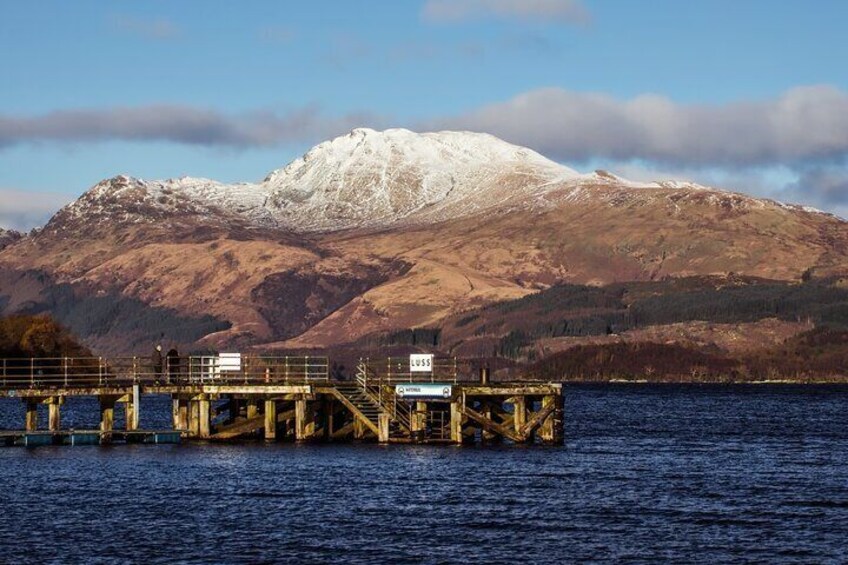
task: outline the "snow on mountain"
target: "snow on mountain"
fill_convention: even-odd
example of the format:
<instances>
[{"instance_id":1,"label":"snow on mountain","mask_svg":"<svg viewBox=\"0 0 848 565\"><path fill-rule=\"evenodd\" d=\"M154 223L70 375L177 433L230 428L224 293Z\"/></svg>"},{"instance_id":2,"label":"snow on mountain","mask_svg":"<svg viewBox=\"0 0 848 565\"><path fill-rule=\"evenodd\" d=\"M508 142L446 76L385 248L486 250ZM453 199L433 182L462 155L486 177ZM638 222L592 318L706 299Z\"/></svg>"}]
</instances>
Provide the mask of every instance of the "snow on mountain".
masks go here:
<instances>
[{"instance_id":1,"label":"snow on mountain","mask_svg":"<svg viewBox=\"0 0 848 565\"><path fill-rule=\"evenodd\" d=\"M415 215L430 221L465 215L512 197L524 195L550 183L580 178L577 172L551 161L528 149L509 144L490 135L466 132L415 133L404 129L392 129L382 132L366 129L356 129L346 135L321 144L283 169L272 172L263 183L271 193L269 207L281 221L297 229L322 230L388 224Z\"/></svg>"},{"instance_id":2,"label":"snow on mountain","mask_svg":"<svg viewBox=\"0 0 848 565\"><path fill-rule=\"evenodd\" d=\"M603 171L585 175L550 160L529 149L508 143L490 135L467 132L416 133L405 129L391 129L381 132L362 128L320 144L284 168L273 171L260 183L223 184L209 179L190 178L150 181L121 176L102 181L56 215L47 228L71 225L88 226L102 222L147 223L166 221L225 225L235 222L254 227L271 227L303 232L382 227L398 223L428 223L472 215L483 211L548 208L564 201L573 202L592 197L594 187L615 187L623 189L704 189L694 183L671 181L639 184Z\"/></svg>"},{"instance_id":3,"label":"snow on mountain","mask_svg":"<svg viewBox=\"0 0 848 565\"><path fill-rule=\"evenodd\" d=\"M78 199L61 210L57 216L64 222L76 220L89 222L110 221L137 223L155 222L177 214L188 217L229 220L244 218L257 225L276 225L264 206L267 196L258 185L245 183L225 184L207 179L186 177L161 181L148 181L122 175L100 182Z\"/></svg>"}]
</instances>

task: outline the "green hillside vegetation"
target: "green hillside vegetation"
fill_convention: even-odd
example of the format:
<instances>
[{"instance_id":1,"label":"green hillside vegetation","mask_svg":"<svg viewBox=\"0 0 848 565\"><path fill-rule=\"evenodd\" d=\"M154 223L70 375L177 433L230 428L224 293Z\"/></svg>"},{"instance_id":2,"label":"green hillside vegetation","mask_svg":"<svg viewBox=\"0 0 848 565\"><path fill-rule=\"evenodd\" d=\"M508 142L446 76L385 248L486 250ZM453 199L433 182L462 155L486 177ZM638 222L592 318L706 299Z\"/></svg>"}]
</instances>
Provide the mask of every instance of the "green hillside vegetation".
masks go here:
<instances>
[{"instance_id":1,"label":"green hillside vegetation","mask_svg":"<svg viewBox=\"0 0 848 565\"><path fill-rule=\"evenodd\" d=\"M540 379L583 381L604 381L616 379L633 380L659 380L709 382L745 382L771 380L814 381L840 381L845 377L848 366L848 331L819 328L792 338L777 348L756 352L736 358L676 344L638 343L623 343L578 346L539 361L527 370L527 374Z\"/></svg>"},{"instance_id":2,"label":"green hillside vegetation","mask_svg":"<svg viewBox=\"0 0 848 565\"><path fill-rule=\"evenodd\" d=\"M362 345L436 348L448 354L466 342L488 344L490 359L527 364L525 373L535 378L581 380L638 379L661 380L820 380L848 376L848 290L840 279L814 280L792 283L745 277L730 276L677 278L658 281L619 283L601 287L578 285L559 285L533 295L459 314L436 327L407 330L372 338ZM810 323L816 329L790 338L778 347L731 356L716 347L697 347L684 343L622 342L580 345L538 360L538 341L548 338L605 336L648 327L689 322L732 324L756 322L765 319Z\"/></svg>"},{"instance_id":3,"label":"green hillside vegetation","mask_svg":"<svg viewBox=\"0 0 848 565\"><path fill-rule=\"evenodd\" d=\"M848 289L836 286L833 281L812 281L796 284L750 278L695 277L654 282L619 283L603 287L572 285L556 286L534 295L484 308L464 315L442 328L447 346L468 337L495 336L499 339L492 355L516 359L522 357L524 349L543 338L596 336L621 333L628 330L682 322L701 321L717 323L741 323L773 318L788 321L810 321L817 327L848 330Z\"/></svg>"}]
</instances>

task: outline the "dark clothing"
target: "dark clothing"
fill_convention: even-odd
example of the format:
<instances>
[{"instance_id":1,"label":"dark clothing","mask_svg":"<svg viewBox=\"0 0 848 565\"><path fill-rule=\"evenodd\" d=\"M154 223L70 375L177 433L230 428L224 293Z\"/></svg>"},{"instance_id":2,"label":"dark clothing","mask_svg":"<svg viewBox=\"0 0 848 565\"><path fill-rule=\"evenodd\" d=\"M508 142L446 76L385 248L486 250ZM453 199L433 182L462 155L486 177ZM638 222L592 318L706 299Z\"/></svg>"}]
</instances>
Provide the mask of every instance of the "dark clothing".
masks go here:
<instances>
[{"instance_id":1,"label":"dark clothing","mask_svg":"<svg viewBox=\"0 0 848 565\"><path fill-rule=\"evenodd\" d=\"M157 381L162 377L163 371L163 357L160 350L154 349L151 359L154 375Z\"/></svg>"},{"instance_id":2,"label":"dark clothing","mask_svg":"<svg viewBox=\"0 0 848 565\"><path fill-rule=\"evenodd\" d=\"M178 351L175 349L170 349L167 354L167 366L169 382L173 382L178 380L180 373L180 359Z\"/></svg>"}]
</instances>

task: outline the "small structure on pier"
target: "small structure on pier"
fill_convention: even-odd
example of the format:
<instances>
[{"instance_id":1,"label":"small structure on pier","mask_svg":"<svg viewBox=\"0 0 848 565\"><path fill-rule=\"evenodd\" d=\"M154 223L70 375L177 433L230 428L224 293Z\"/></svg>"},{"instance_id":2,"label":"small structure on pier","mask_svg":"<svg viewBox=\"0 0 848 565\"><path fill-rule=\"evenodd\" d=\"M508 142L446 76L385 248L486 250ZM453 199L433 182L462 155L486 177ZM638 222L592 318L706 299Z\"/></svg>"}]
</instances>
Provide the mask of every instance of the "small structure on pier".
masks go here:
<instances>
[{"instance_id":1,"label":"small structure on pier","mask_svg":"<svg viewBox=\"0 0 848 565\"><path fill-rule=\"evenodd\" d=\"M119 436L114 427L116 406L124 406L126 430L120 435L152 433L139 431L140 404L144 395L163 394L171 396L173 428L186 439L221 440L260 436L269 441L330 441L373 440L382 443L432 443L461 444L497 442L563 444L563 396L561 383L490 383L482 370L479 376L461 368L456 359L441 359L426 355L359 361L354 381L330 381L327 357L274 357L223 355L188 357L164 373L137 357L116 359L84 358L0 360L0 397L18 397L27 406L23 433L42 434L38 419L38 405L48 405L47 433L61 439L69 434L61 428L61 408L68 396L98 397L100 408L99 441L108 443Z\"/></svg>"}]
</instances>

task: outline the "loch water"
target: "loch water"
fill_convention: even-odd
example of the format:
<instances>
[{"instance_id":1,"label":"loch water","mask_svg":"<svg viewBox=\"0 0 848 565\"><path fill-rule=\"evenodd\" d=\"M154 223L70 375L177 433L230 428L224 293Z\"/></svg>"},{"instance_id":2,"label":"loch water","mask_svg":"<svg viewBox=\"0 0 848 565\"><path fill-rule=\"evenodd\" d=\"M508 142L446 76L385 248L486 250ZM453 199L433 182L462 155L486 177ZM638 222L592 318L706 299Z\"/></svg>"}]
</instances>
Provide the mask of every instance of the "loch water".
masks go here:
<instances>
[{"instance_id":1,"label":"loch water","mask_svg":"<svg viewBox=\"0 0 848 565\"><path fill-rule=\"evenodd\" d=\"M247 443L78 447L0 448L0 562L357 563L560 563L592 560L623 562L692 562L836 563L848 561L848 387L824 386L566 385L566 446L556 448L536 446L450 447L359 444L315 445ZM93 401L70 400L63 409L63 427L96 428L97 408ZM144 398L141 425L146 428L168 427L168 398ZM20 400L0 399L0 429L20 428L24 419Z\"/></svg>"}]
</instances>

